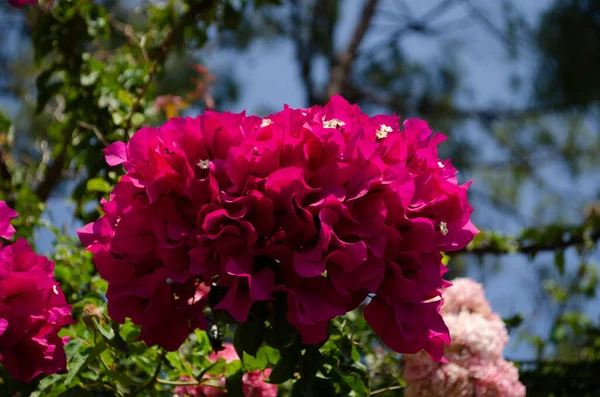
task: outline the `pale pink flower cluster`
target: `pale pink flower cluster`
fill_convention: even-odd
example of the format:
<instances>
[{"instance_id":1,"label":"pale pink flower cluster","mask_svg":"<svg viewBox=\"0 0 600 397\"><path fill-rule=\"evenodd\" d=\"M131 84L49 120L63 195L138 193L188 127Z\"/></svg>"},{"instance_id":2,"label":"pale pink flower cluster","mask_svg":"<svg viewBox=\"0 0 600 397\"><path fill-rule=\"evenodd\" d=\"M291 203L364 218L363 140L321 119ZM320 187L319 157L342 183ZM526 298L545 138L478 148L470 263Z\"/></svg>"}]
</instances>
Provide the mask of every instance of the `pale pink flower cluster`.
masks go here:
<instances>
[{"instance_id":1,"label":"pale pink flower cluster","mask_svg":"<svg viewBox=\"0 0 600 397\"><path fill-rule=\"evenodd\" d=\"M502 320L497 314L493 313L484 293L483 287L472 279L461 278L453 280L453 286L445 291L445 300L441 313L449 329L452 342L445 350L446 363L436 363L426 354L404 355L404 375L408 385L404 392L405 397L468 397L472 396L483 397L525 397L525 386L519 382L517 368L503 358L502 352L508 341L508 333Z\"/></svg>"}]
</instances>

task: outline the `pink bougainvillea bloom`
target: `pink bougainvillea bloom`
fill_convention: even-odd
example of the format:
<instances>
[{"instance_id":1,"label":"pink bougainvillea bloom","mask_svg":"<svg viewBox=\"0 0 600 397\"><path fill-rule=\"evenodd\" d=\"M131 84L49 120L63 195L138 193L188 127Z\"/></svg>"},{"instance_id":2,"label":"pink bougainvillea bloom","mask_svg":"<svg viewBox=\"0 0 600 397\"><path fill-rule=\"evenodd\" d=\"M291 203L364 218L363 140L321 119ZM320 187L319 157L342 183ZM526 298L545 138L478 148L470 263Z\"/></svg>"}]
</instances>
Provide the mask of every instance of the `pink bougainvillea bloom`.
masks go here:
<instances>
[{"instance_id":1,"label":"pink bougainvillea bloom","mask_svg":"<svg viewBox=\"0 0 600 397\"><path fill-rule=\"evenodd\" d=\"M242 383L243 393L245 397L276 397L278 388L275 384L270 384L264 381L271 374L271 369L268 368L263 371L254 371L244 374L242 378ZM175 388L175 395L179 397L218 397L227 395L225 390L226 382L225 376L215 376L205 375L203 379L209 379L219 387L201 385L179 386ZM224 359L228 363L239 359L233 344L225 343L221 351L212 353L207 357L211 361L215 361L219 359ZM182 377L181 380L191 380L186 377Z\"/></svg>"},{"instance_id":2,"label":"pink bougainvillea bloom","mask_svg":"<svg viewBox=\"0 0 600 397\"><path fill-rule=\"evenodd\" d=\"M508 342L508 334L503 321L497 314L493 313L484 293L483 286L471 279L462 278L453 280L453 285L446 290L442 314L452 338L452 343L445 347L445 357L450 363L437 363L422 352L415 354L408 354L403 357L404 365L404 375L408 384L404 394L409 397L475 396L480 397L525 397L525 386L519 382L518 371L514 365L503 358L502 352Z\"/></svg>"},{"instance_id":3,"label":"pink bougainvillea bloom","mask_svg":"<svg viewBox=\"0 0 600 397\"><path fill-rule=\"evenodd\" d=\"M242 382L243 393L245 397L277 397L278 393L277 385L265 382L265 378L269 377L271 372L271 368L266 368L263 372L259 371L254 371L243 375Z\"/></svg>"},{"instance_id":4,"label":"pink bougainvillea bloom","mask_svg":"<svg viewBox=\"0 0 600 397\"><path fill-rule=\"evenodd\" d=\"M452 280L453 288L447 288L444 292L445 298L445 303L441 310L443 314L449 313L456 314L462 311L477 313L487 318L492 314L492 310L485 296L483 286L472 279L468 278L458 278Z\"/></svg>"},{"instance_id":5,"label":"pink bougainvillea bloom","mask_svg":"<svg viewBox=\"0 0 600 397\"><path fill-rule=\"evenodd\" d=\"M52 374L66 369L66 358L63 346L67 340L59 337L58 333L62 327L74 323L70 314L71 310L58 284L53 278L54 264L45 257L35 254L25 240L19 239L13 244L0 247L0 362L13 377L21 381L29 382L41 373ZM6 225L10 218L16 216L15 212L7 208L5 202L0 202L0 226L4 232L3 238L15 231Z\"/></svg>"},{"instance_id":6,"label":"pink bougainvillea bloom","mask_svg":"<svg viewBox=\"0 0 600 397\"><path fill-rule=\"evenodd\" d=\"M416 352L424 348L439 361L450 336L439 313L445 272L440 252L463 249L478 231L469 220L472 210L466 197L469 183L459 184L451 161L438 159L437 145L446 138L432 132L423 120L410 119L401 124L396 116L378 115L371 117L337 95L328 104L304 109L286 108L265 118L210 110L196 118L174 118L158 128L141 128L128 143L116 142L104 150L109 166L122 166L127 174L118 182L108 200L102 202L104 217L78 231L81 240L95 256L94 261L100 275L108 281L109 313L119 322L128 317L141 326L141 340L174 350L194 328L206 326L202 311L210 300L212 310L224 310L236 321L245 322L257 304L282 296L288 306L287 319L298 330L304 343L317 344L326 341L329 320L354 309L371 296L364 315L388 346L399 352ZM191 299L200 284L210 287L209 298Z\"/></svg>"},{"instance_id":7,"label":"pink bougainvillea bloom","mask_svg":"<svg viewBox=\"0 0 600 397\"><path fill-rule=\"evenodd\" d=\"M12 237L15 232L14 227L10 223L10 219L11 219L17 216L17 212L7 206L5 202L0 201L0 238L9 239Z\"/></svg>"},{"instance_id":8,"label":"pink bougainvillea bloom","mask_svg":"<svg viewBox=\"0 0 600 397\"><path fill-rule=\"evenodd\" d=\"M22 7L27 4L37 4L37 0L9 0L9 4L13 6L14 7Z\"/></svg>"}]
</instances>

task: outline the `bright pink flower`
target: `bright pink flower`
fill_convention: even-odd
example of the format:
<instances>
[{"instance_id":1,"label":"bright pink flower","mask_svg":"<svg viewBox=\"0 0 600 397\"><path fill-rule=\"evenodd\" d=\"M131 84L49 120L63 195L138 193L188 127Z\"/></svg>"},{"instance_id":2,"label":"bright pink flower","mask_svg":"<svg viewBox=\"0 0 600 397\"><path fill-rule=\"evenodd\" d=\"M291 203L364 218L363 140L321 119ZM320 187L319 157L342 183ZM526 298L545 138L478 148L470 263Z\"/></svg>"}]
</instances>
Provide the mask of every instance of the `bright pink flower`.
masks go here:
<instances>
[{"instance_id":1,"label":"bright pink flower","mask_svg":"<svg viewBox=\"0 0 600 397\"><path fill-rule=\"evenodd\" d=\"M16 217L17 215L16 211L13 210L7 206L5 202L0 201L0 238L10 239L15 232L14 227L10 223L10 219Z\"/></svg>"},{"instance_id":2,"label":"bright pink flower","mask_svg":"<svg viewBox=\"0 0 600 397\"><path fill-rule=\"evenodd\" d=\"M327 105L301 109L287 108L267 118L209 111L196 118L172 119L159 128L140 128L127 144L118 141L105 150L108 165L122 165L127 174L121 179L107 201L102 202L104 217L78 231L82 242L94 253L97 269L109 283L109 311L119 322L128 317L141 326L143 340L173 349L192 328L205 325L201 311L207 300L191 305L189 292L202 283L215 291L209 299L213 310L223 310L241 323L253 312L254 304L275 299L275 291L286 298L288 321L299 330L304 343L317 344L326 340L328 321L357 307L368 295L374 297L365 310L367 319L388 345L400 352L415 352L424 348L440 360L449 334L438 312L440 303L432 302L448 284L442 277L446 270L439 251L463 249L478 231L469 221L472 210L467 201L468 184L459 185L451 161L438 159L437 146L445 138L432 132L424 121L412 119L402 125L396 116L369 116L337 95ZM159 324L155 313L164 313Z\"/></svg>"},{"instance_id":3,"label":"bright pink flower","mask_svg":"<svg viewBox=\"0 0 600 397\"><path fill-rule=\"evenodd\" d=\"M268 383L264 381L265 377L269 377L271 372L271 368L267 368L264 372L258 371L254 371L243 375L242 380L242 384L243 392L245 397L277 397L278 393L277 385Z\"/></svg>"},{"instance_id":4,"label":"bright pink flower","mask_svg":"<svg viewBox=\"0 0 600 397\"><path fill-rule=\"evenodd\" d=\"M270 375L271 369L268 368L263 371L255 371L244 374L242 378L242 383L243 393L245 397L276 397L278 389L276 385L265 382L265 378ZM220 387L213 387L206 385L181 386L175 387L175 395L179 397L218 397L227 395L224 389L226 385L226 380L224 376L217 376L205 375L203 379L210 379L212 383L216 383ZM215 361L222 358L228 363L239 359L233 344L225 343L221 351L212 353L207 357L211 361ZM186 377L182 377L181 380L191 380Z\"/></svg>"},{"instance_id":5,"label":"bright pink flower","mask_svg":"<svg viewBox=\"0 0 600 397\"><path fill-rule=\"evenodd\" d=\"M18 7L18 8L22 7L27 4L37 4L38 1L36 0L9 0L9 4L10 4L14 7Z\"/></svg>"},{"instance_id":6,"label":"bright pink flower","mask_svg":"<svg viewBox=\"0 0 600 397\"><path fill-rule=\"evenodd\" d=\"M58 284L53 278L54 264L46 258L35 254L25 240L19 239L13 244L0 247L0 361L9 373L18 380L28 382L42 373L52 374L66 369L66 359L63 346L67 341L57 336L61 328L74 322L70 314L71 308L68 304ZM14 212L6 207L5 202L0 202L0 212L11 217L16 216ZM10 229L3 225L5 231Z\"/></svg>"}]
</instances>

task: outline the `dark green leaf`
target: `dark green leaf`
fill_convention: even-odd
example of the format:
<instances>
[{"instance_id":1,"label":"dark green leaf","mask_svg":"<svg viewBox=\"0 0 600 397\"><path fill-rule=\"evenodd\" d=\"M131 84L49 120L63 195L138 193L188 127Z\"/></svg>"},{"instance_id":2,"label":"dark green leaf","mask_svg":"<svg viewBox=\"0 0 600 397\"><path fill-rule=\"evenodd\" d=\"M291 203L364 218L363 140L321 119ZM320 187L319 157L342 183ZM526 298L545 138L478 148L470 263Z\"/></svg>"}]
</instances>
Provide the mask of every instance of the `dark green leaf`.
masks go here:
<instances>
[{"instance_id":1,"label":"dark green leaf","mask_svg":"<svg viewBox=\"0 0 600 397\"><path fill-rule=\"evenodd\" d=\"M265 326L264 321L261 320L255 317L250 317L247 322L238 325L234 336L234 346L240 358L243 358L245 352L255 357L264 340Z\"/></svg>"},{"instance_id":2,"label":"dark green leaf","mask_svg":"<svg viewBox=\"0 0 600 397\"><path fill-rule=\"evenodd\" d=\"M283 358L285 359L281 359L273 369L270 375L269 380L270 383L278 384L283 383L289 379L293 378L294 370L294 362L288 359Z\"/></svg>"},{"instance_id":3,"label":"dark green leaf","mask_svg":"<svg viewBox=\"0 0 600 397\"><path fill-rule=\"evenodd\" d=\"M88 348L79 354L75 355L72 362L70 363L68 375L65 381L65 385L69 386L78 374L84 367L88 365L102 353L107 347L106 343L102 340L97 344L93 347Z\"/></svg>"},{"instance_id":4,"label":"dark green leaf","mask_svg":"<svg viewBox=\"0 0 600 397\"><path fill-rule=\"evenodd\" d=\"M244 397L242 385L242 380L243 372L239 371L234 374L226 378L226 382L227 394L228 397Z\"/></svg>"}]
</instances>

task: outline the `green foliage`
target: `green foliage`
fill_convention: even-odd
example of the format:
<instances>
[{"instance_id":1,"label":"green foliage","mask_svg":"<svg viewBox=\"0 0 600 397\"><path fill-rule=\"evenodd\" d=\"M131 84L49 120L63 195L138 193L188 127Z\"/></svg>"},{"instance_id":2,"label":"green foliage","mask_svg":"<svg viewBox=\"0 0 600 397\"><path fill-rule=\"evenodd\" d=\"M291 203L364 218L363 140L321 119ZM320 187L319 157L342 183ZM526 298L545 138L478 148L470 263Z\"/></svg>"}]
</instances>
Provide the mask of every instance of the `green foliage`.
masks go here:
<instances>
[{"instance_id":1,"label":"green foliage","mask_svg":"<svg viewBox=\"0 0 600 397\"><path fill-rule=\"evenodd\" d=\"M119 325L108 316L106 300L107 287L76 237L42 216L51 197L68 198L75 206L68 219L86 222L99 217L99 200L108 195L124 171L107 167L102 150L113 141L127 141L140 126L156 124L168 115L153 106L158 94L179 95L194 111L213 106L201 84L209 85L194 67L216 45L231 51L243 51L259 40L287 39L293 46L308 105L326 101L327 85L316 81L315 65L321 61L330 71L349 56L348 78L342 84L342 94L367 108L427 117L436 128L453 134L453 144L447 150L455 165L484 186L483 195L492 208L513 216L524 186L536 184L543 201L521 231L510 234L484 230L464 251L443 256L445 266L451 258L452 269L483 262L491 256L525 255L532 267L537 259L547 265L540 272L540 293L556 309L548 335L524 335L537 352L537 360L520 363L521 377L532 396L594 396L600 393L597 375L600 350L600 325L584 313L583 304L596 297L598 279L594 251L600 238L600 207L593 203L579 220L562 210L578 195L570 190L566 200L544 189L538 170L547 159L564 165L573 178L590 169L596 173L600 138L581 108L593 108L600 97L598 6L594 1L560 0L544 14L535 38L544 60L533 86L540 98L525 109L460 109L455 96L464 93L464 80L455 55L455 44L444 42L433 62L412 58L400 41L410 33L424 37L446 36L428 25L435 16L412 18L410 11L390 16L395 25L382 28L389 38L347 54L336 46L345 4L336 0L316 1L244 0L173 0L146 3L133 11L127 3L61 0L17 10L26 22L22 30L30 39L22 53L31 53L32 70L27 69L22 58L6 80L18 77L7 93L18 93L22 115L0 109L0 197L21 214L14 221L19 236L33 242L38 231L50 232L54 239L49 257L56 263L55 276L72 307L76 323L64 330L69 373L41 376L28 385L16 382L0 367L0 395L45 396L172 396L176 386L207 384L226 389L228 396L243 396L242 379L245 373L272 369L268 381L277 385L283 396L398 396L405 385L399 355L390 353L372 332L358 310L330 323L328 342L318 346L306 346L286 318L284 300L254 305L248 322L236 325L232 318L219 310L211 314L209 331L196 331L178 351L168 352L138 342L139 328L129 321ZM518 45L526 22L508 1L502 1L506 28L503 38L511 58L519 57ZM467 119L480 124L482 134L494 141L499 152L510 154L498 164L485 164L479 155L481 142L461 134ZM213 95L217 105L238 95L239 88L227 73L220 71ZM209 359L210 354L231 341L241 360ZM514 312L504 320L513 335L523 329L532 319ZM515 90L527 83L516 77L512 79ZM545 111L568 112L555 114L549 122L544 116ZM2 58L0 84L4 84L5 62ZM432 13L453 3L443 1ZM217 292L208 299L220 299Z\"/></svg>"}]
</instances>

